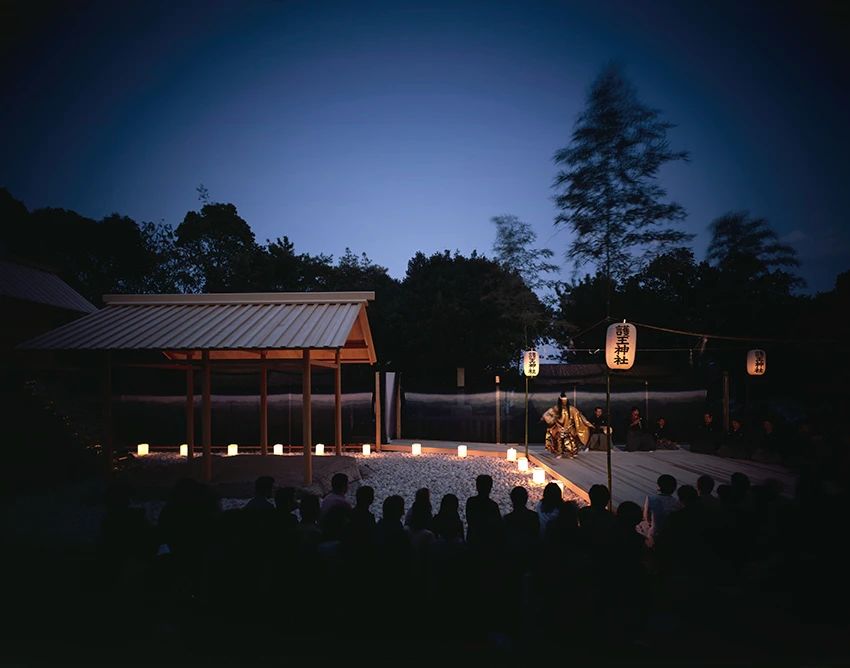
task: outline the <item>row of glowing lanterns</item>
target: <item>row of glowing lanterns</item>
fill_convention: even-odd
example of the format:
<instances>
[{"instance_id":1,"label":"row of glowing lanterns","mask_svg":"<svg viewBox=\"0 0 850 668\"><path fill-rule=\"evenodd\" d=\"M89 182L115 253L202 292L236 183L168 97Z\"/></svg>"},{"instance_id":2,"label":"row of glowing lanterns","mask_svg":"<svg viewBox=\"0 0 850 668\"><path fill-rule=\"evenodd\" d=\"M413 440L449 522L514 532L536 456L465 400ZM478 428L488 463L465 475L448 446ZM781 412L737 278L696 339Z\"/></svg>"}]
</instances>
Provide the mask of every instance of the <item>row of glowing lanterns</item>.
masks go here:
<instances>
[{"instance_id":1,"label":"row of glowing lanterns","mask_svg":"<svg viewBox=\"0 0 850 668\"><path fill-rule=\"evenodd\" d=\"M516 462L518 471L525 473L529 472L529 463L526 457L518 457L516 448L508 448L506 455L507 461ZM531 470L533 483L544 484L546 480L545 475L545 470L541 468L535 468ZM150 451L148 443L140 443L137 447L137 455L142 456L148 455ZM468 447L462 444L457 447L457 457L462 458L468 457ZM411 455L418 456L422 454L422 443L413 443L411 447ZM233 443L228 445L227 452L228 457L238 455L238 444ZM321 442L315 445L315 454L320 456L324 455L325 447ZM273 454L278 455L283 455L283 445L279 443L273 445ZM180 444L179 449L180 456L188 457L188 444ZM363 455L371 455L371 445L367 443L362 445L361 451ZM562 483L558 482L559 486L563 489Z\"/></svg>"},{"instance_id":2,"label":"row of glowing lanterns","mask_svg":"<svg viewBox=\"0 0 850 668\"><path fill-rule=\"evenodd\" d=\"M148 443L139 443L137 446L137 456L147 456L150 452L150 447ZM227 456L233 456L238 455L238 444L232 443L227 446ZM273 455L283 455L283 444L278 443L273 445ZM315 447L315 454L321 456L325 454L325 445L319 442ZM181 444L179 447L179 454L184 457L188 457L188 444ZM362 454L369 455L371 451L371 444L362 444Z\"/></svg>"}]
</instances>

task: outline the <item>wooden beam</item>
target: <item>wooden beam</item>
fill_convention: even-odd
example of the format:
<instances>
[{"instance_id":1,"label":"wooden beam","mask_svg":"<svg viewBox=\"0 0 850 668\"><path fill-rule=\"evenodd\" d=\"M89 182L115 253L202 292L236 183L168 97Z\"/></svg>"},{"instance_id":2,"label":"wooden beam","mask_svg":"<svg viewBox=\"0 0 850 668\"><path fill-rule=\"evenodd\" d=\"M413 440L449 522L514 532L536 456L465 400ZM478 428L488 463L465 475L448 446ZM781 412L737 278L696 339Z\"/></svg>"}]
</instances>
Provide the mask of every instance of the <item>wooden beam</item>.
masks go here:
<instances>
[{"instance_id":1,"label":"wooden beam","mask_svg":"<svg viewBox=\"0 0 850 668\"><path fill-rule=\"evenodd\" d=\"M311 421L311 374L310 349L304 351L303 360L302 395L302 432L303 452L305 471L305 485L310 485L312 482L312 444Z\"/></svg>"},{"instance_id":2,"label":"wooden beam","mask_svg":"<svg viewBox=\"0 0 850 668\"><path fill-rule=\"evenodd\" d=\"M112 373L111 354L108 350L105 354L103 375L102 438L102 444L105 462L104 461L106 475L111 475L114 463L113 436L112 395Z\"/></svg>"},{"instance_id":3,"label":"wooden beam","mask_svg":"<svg viewBox=\"0 0 850 668\"><path fill-rule=\"evenodd\" d=\"M338 456L342 455L342 449L343 445L342 436L342 412L341 389L341 374L340 351L338 348L336 354L336 365L334 370L335 380L335 421L335 454Z\"/></svg>"},{"instance_id":4,"label":"wooden beam","mask_svg":"<svg viewBox=\"0 0 850 668\"><path fill-rule=\"evenodd\" d=\"M186 431L187 453L189 460L193 459L194 455L194 369L187 369L186 374L186 400L185 413Z\"/></svg>"},{"instance_id":5,"label":"wooden beam","mask_svg":"<svg viewBox=\"0 0 850 668\"><path fill-rule=\"evenodd\" d=\"M380 380L380 372L376 370L375 375L374 412L375 414L375 451L380 453L381 447L381 394L380 389L381 385Z\"/></svg>"},{"instance_id":6,"label":"wooden beam","mask_svg":"<svg viewBox=\"0 0 850 668\"><path fill-rule=\"evenodd\" d=\"M209 356L208 351L203 351L202 356L204 364L202 374L203 379L202 396L202 431L203 453L203 477L206 482L210 482L212 478L211 430L211 373Z\"/></svg>"},{"instance_id":7,"label":"wooden beam","mask_svg":"<svg viewBox=\"0 0 850 668\"><path fill-rule=\"evenodd\" d=\"M268 369L264 365L260 370L261 385L260 390L260 449L263 456L268 455L268 407L267 384L267 379ZM260 355L265 359L265 352Z\"/></svg>"}]
</instances>

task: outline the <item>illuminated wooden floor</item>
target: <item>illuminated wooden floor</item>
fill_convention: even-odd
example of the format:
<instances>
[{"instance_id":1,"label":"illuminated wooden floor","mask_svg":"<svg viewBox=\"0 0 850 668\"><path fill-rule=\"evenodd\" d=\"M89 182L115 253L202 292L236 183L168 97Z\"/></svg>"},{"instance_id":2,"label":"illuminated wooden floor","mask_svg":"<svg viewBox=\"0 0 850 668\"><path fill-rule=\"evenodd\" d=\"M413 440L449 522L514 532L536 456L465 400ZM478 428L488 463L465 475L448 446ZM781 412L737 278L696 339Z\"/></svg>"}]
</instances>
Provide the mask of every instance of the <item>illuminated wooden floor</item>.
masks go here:
<instances>
[{"instance_id":1,"label":"illuminated wooden floor","mask_svg":"<svg viewBox=\"0 0 850 668\"><path fill-rule=\"evenodd\" d=\"M656 493L656 479L662 474L671 474L678 483L696 486L696 480L700 475L709 474L715 479L716 485L728 484L732 473L744 472L753 484L759 484L770 478L780 482L786 495L793 495L796 482L796 475L785 467L693 453L685 449L648 452L627 452L615 449L611 454L614 506L627 499L642 505L647 494ZM586 499L589 488L596 483L607 484L606 452L583 452L574 460L555 459L539 444L529 445L529 452L532 463L545 468L551 476L561 479L577 494ZM498 445L490 443L468 443L469 454L503 456L508 445ZM458 443L420 440L425 451L455 451ZM409 451L411 439L394 440L384 449ZM523 445L509 444L522 450Z\"/></svg>"}]
</instances>

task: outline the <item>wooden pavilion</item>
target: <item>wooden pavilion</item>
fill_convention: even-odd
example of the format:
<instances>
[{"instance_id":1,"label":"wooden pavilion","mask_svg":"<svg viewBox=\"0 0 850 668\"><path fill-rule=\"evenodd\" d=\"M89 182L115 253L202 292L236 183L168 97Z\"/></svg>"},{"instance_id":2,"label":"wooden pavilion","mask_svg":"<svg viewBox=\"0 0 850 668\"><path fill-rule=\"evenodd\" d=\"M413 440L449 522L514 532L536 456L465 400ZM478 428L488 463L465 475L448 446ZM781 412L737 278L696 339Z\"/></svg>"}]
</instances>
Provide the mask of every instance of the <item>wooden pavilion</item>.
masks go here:
<instances>
[{"instance_id":1,"label":"wooden pavilion","mask_svg":"<svg viewBox=\"0 0 850 668\"><path fill-rule=\"evenodd\" d=\"M374 292L317 292L313 293L242 293L222 294L104 295L104 308L19 345L19 350L42 351L88 351L102 354L103 374L103 447L109 471L113 467L112 380L114 366L128 366L170 369L186 373L186 438L189 458L195 457L194 411L194 374L200 371L202 402L201 439L204 479L212 479L211 370L222 367L255 370L259 373L260 419L260 453L268 455L268 406L267 375L269 370L301 368L303 397L303 451L305 484L312 481L311 367L331 368L335 373L335 454L342 454L341 368L343 364L375 364L377 360L367 315L367 302L374 300ZM121 363L115 354L145 351L159 353L155 361ZM380 449L380 390L376 381L376 449Z\"/></svg>"}]
</instances>

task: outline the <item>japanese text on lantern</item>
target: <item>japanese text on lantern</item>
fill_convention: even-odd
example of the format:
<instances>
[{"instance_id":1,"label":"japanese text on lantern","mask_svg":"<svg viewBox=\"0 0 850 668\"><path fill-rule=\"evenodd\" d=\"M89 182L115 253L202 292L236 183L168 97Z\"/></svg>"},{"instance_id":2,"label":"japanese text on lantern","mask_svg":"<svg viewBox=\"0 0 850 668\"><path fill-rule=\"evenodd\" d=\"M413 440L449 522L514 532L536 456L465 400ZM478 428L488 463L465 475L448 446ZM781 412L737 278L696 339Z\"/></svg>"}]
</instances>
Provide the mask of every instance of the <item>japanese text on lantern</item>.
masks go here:
<instances>
[{"instance_id":1,"label":"japanese text on lantern","mask_svg":"<svg viewBox=\"0 0 850 668\"><path fill-rule=\"evenodd\" d=\"M539 370L539 357L537 351L531 350L525 352L524 357L524 375L530 377L538 376Z\"/></svg>"},{"instance_id":2,"label":"japanese text on lantern","mask_svg":"<svg viewBox=\"0 0 850 668\"><path fill-rule=\"evenodd\" d=\"M616 326L616 339L614 363L617 365L629 365L629 356L630 348L629 344L630 332L630 326L626 324Z\"/></svg>"}]
</instances>

